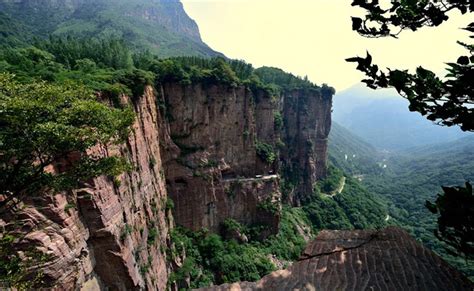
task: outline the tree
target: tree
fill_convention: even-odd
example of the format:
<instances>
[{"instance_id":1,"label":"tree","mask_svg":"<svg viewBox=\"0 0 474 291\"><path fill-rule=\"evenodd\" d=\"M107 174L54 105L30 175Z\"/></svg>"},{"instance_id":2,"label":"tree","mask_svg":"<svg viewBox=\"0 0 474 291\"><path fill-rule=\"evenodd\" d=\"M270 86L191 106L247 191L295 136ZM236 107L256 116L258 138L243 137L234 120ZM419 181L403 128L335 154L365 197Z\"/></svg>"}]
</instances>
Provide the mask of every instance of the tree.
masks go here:
<instances>
[{"instance_id":1,"label":"tree","mask_svg":"<svg viewBox=\"0 0 474 291\"><path fill-rule=\"evenodd\" d=\"M118 157L104 157L87 155L87 151L95 145L121 141L127 136L135 115L130 108L120 109L112 108L101 102L86 88L67 85L53 85L43 82L24 84L16 82L12 75L0 74L0 196L4 196L0 204L0 211L25 196L37 195L47 190L60 191L78 187L80 183L100 175L117 175L126 169L126 163ZM57 170L50 170L53 165Z\"/></svg>"},{"instance_id":2,"label":"tree","mask_svg":"<svg viewBox=\"0 0 474 291\"><path fill-rule=\"evenodd\" d=\"M410 102L409 109L420 113L428 119L441 125L450 126L457 125L464 131L474 131L474 45L458 42L462 46L468 51L466 55L460 56L455 63L448 63L448 73L444 81L431 71L418 67L414 75L406 70L390 69L386 72L380 71L378 66L372 63L372 56L367 52L366 58L356 57L347 59L348 62L354 62L358 63L357 69L365 73L367 78L361 81L372 89L393 87ZM360 34L367 37L396 37L404 30L408 29L414 31L425 26L436 27L449 19L448 12L452 10L459 10L462 14L474 12L474 2L470 0L410 0L392 1L388 8L382 8L378 0L354 0L351 6L358 6L368 11L364 19L352 17L352 28ZM438 221L438 228L435 232L436 236L447 244L451 253L459 252L472 259L474 255L473 216L474 204L471 185L466 183L466 187L443 187L444 195L439 195L435 203L426 202L426 206L431 212L440 214ZM474 34L474 22L463 29Z\"/></svg>"},{"instance_id":3,"label":"tree","mask_svg":"<svg viewBox=\"0 0 474 291\"><path fill-rule=\"evenodd\" d=\"M358 63L357 69L365 73L367 78L362 81L369 87L374 89L391 87L396 89L400 94L410 102L409 111L417 111L430 120L446 126L458 125L464 131L474 131L474 70L473 66L474 60L474 45L458 42L462 46L469 52L461 56L454 62L448 63L448 73L444 81L431 71L418 67L414 75L406 70L390 69L386 72L381 71L377 65L372 64L372 56L368 52L366 58L356 57L347 59L348 62L354 62ZM367 1L363 0L354 0L352 5L363 8L368 11L364 19L352 17L352 28L360 34L367 37L395 37L404 30L408 29L414 31L424 26L438 26L449 18L447 13L452 10L459 10L462 14L474 11L474 2L467 0L428 0L418 1L414 0L394 1L388 9L382 9L378 0ZM474 34L474 22L463 28Z\"/></svg>"},{"instance_id":4,"label":"tree","mask_svg":"<svg viewBox=\"0 0 474 291\"><path fill-rule=\"evenodd\" d=\"M457 253L452 249L462 252L468 259L474 259L474 198L472 184L466 183L465 187L443 187L444 193L438 195L435 203L426 202L426 206L433 214L439 214L438 219L438 228L435 232L436 237L447 244L446 250L452 254Z\"/></svg>"}]
</instances>

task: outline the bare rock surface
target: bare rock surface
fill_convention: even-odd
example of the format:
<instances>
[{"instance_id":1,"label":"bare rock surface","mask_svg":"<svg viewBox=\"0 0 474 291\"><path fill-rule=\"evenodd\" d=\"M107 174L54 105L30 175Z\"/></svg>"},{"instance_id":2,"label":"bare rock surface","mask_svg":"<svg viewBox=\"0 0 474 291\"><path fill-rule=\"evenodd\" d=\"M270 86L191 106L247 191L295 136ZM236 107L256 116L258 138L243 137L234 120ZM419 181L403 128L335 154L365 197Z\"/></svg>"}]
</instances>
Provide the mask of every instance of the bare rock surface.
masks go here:
<instances>
[{"instance_id":1,"label":"bare rock surface","mask_svg":"<svg viewBox=\"0 0 474 291\"><path fill-rule=\"evenodd\" d=\"M268 144L275 148L276 138L278 133L274 126L274 112L277 108L277 101L265 92L253 92L244 86L233 87L225 84L202 84L184 85L171 83L163 85L161 93L166 106L171 144L163 144L164 165L168 191L175 204L174 215L177 224L196 230L204 228L217 232L222 222L229 218L234 219L241 223L249 224L261 222L269 226L269 233L274 233L278 230L279 214L258 207L263 203L272 203L279 204L280 197L279 184L279 177L275 175L278 164L276 159L271 163L266 163L257 156L256 141Z\"/></svg>"},{"instance_id":2,"label":"bare rock surface","mask_svg":"<svg viewBox=\"0 0 474 291\"><path fill-rule=\"evenodd\" d=\"M274 272L264 277L259 282L243 282L206 288L201 290L428 290L474 290L474 284L434 253L421 245L405 231L396 227L390 227L383 230L321 231L315 240L308 245L298 261L287 269Z\"/></svg>"},{"instance_id":3,"label":"bare rock surface","mask_svg":"<svg viewBox=\"0 0 474 291\"><path fill-rule=\"evenodd\" d=\"M131 165L133 169L115 178L102 176L92 180L83 188L67 193L39 193L34 197L26 197L17 208L0 213L0 223L2 230L16 238L11 250L20 252L35 249L48 258L38 266L42 274L42 286L59 290L73 290L81 288L92 290L102 287L112 290L162 290L166 288L168 269L164 251L166 250L169 230L172 225L169 212L165 207L167 196L161 161L160 146L161 117L156 107L155 96L151 87L147 87L143 96L130 100L124 95L122 101L133 106L137 116L128 140L122 145L97 146L90 151L90 155L108 156L117 155L125 158ZM59 172L52 164L53 171Z\"/></svg>"}]
</instances>

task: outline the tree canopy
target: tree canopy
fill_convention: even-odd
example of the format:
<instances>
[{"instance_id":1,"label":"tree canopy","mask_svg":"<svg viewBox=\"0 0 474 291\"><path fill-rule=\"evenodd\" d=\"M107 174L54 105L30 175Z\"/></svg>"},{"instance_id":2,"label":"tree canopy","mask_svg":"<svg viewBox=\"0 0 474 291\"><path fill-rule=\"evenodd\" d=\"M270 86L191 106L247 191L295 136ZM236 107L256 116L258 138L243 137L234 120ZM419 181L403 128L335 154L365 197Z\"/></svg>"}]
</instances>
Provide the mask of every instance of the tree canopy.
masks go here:
<instances>
[{"instance_id":1,"label":"tree canopy","mask_svg":"<svg viewBox=\"0 0 474 291\"><path fill-rule=\"evenodd\" d=\"M421 113L428 119L441 125L450 126L457 125L464 131L474 131L474 72L474 45L457 42L467 50L466 54L461 56L454 62L448 63L448 73L443 80L431 71L418 66L416 73L409 73L408 70L390 69L386 72L379 70L378 66L372 63L372 57L368 52L366 57L358 57L348 58L347 62L354 62L358 64L357 69L365 73L367 78L361 81L373 89L390 87L395 89L410 102L409 110ZM435 0L413 1L392 1L391 6L383 10L378 0L368 1L356 0L351 5L363 8L367 11L365 18L352 17L352 28L360 34L367 37L395 37L404 30L408 29L414 31L424 26L439 26L450 17L446 14L452 10L458 10L462 13L472 13L474 9L473 1L466 0L440 1ZM470 23L465 29L474 34L474 23Z\"/></svg>"},{"instance_id":2,"label":"tree canopy","mask_svg":"<svg viewBox=\"0 0 474 291\"><path fill-rule=\"evenodd\" d=\"M464 187L443 187L444 193L438 195L435 203L426 202L427 208L433 213L438 214L438 228L435 232L436 237L447 244L447 250L451 253L456 253L452 249L461 251L468 259L474 259L474 198L472 185L468 181Z\"/></svg>"},{"instance_id":3,"label":"tree canopy","mask_svg":"<svg viewBox=\"0 0 474 291\"><path fill-rule=\"evenodd\" d=\"M121 109L113 108L102 102L87 88L73 85L54 85L43 82L24 84L16 82L11 75L0 73L0 193L4 198L0 206L4 206L14 199L36 194L47 189L59 191L77 187L79 183L103 174L117 175L125 169L125 163L119 157L101 157L87 154L87 150L98 144L106 144L123 140L128 134L130 126L135 118L131 109ZM55 171L47 168L55 165L59 170Z\"/></svg>"}]
</instances>

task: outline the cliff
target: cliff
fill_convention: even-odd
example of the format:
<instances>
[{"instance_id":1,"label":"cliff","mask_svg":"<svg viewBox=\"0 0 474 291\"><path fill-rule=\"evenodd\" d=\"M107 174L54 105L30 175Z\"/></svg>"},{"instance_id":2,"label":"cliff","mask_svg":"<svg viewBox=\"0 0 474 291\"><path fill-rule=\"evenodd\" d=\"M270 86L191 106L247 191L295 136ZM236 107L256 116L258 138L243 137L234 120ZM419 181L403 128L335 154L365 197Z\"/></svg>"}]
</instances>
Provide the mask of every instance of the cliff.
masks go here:
<instances>
[{"instance_id":1,"label":"cliff","mask_svg":"<svg viewBox=\"0 0 474 291\"><path fill-rule=\"evenodd\" d=\"M169 269L180 265L181 261L166 262L166 251L174 247L168 236L175 223L194 230L206 228L214 232L220 232L222 223L229 219L248 225L263 225L261 236L265 237L278 232L281 204L278 143L282 134L275 121L275 115L280 109L284 112L286 128L283 133L288 141L288 150L280 144L282 162L295 169L304 164L310 175L302 177L301 182L309 185L324 173L326 140L330 119L325 113L330 111L331 97L296 90L280 99L265 90L251 89L243 85L233 86L220 82L183 84L175 82L165 82L155 88L148 86L142 96L131 98L123 96L121 102L132 105L137 115L132 132L125 144L93 148L89 154L106 156L120 155L130 162L132 169L118 177L99 177L70 193L39 193L22 201L18 207L0 214L0 227L16 238L11 247L22 253L34 248L42 259L38 270L42 273L42 286L69 289L85 286L92 288L104 287L122 290L148 289L161 291L166 287ZM293 107L290 99L306 106ZM50 166L52 172L60 172L60 168ZM310 143L314 137L317 143Z\"/></svg>"},{"instance_id":2,"label":"cliff","mask_svg":"<svg viewBox=\"0 0 474 291\"><path fill-rule=\"evenodd\" d=\"M422 246L406 232L396 227L390 227L382 230L332 231L321 231L317 238L307 246L299 260L287 269L274 272L264 277L257 282L245 282L205 288L201 290L345 290L349 289L356 290L472 290L474 286L465 276L449 265L431 251Z\"/></svg>"},{"instance_id":3,"label":"cliff","mask_svg":"<svg viewBox=\"0 0 474 291\"><path fill-rule=\"evenodd\" d=\"M281 157L284 174L294 187L293 192L288 193L290 201L295 205L299 205L313 193L314 184L319 180L326 177L327 161L328 138L331 126L332 91L307 89L305 90L290 90L283 93L283 119L284 123L283 134L283 140L286 146L282 150Z\"/></svg>"},{"instance_id":4,"label":"cliff","mask_svg":"<svg viewBox=\"0 0 474 291\"><path fill-rule=\"evenodd\" d=\"M175 204L174 214L177 223L193 230L207 228L217 232L221 223L228 217L245 224L267 221L273 232L277 231L278 223L277 214L258 208L264 203L274 203L279 206L280 196L276 160L271 163L262 160L257 154L256 141L274 144L276 133L273 124L273 112L278 104L271 97L263 92L254 93L244 86L232 87L222 84L207 86L200 84L184 86L175 84L164 84L161 93L165 100L171 137L175 146L171 148L164 148L165 172L169 193Z\"/></svg>"},{"instance_id":5,"label":"cliff","mask_svg":"<svg viewBox=\"0 0 474 291\"><path fill-rule=\"evenodd\" d=\"M146 288L150 290L162 290L166 287L168 270L165 254L167 247L169 230L173 223L171 214L165 207L167 196L161 160L160 147L161 118L158 113L152 88L147 88L143 96L133 101L125 97L122 101L133 105L137 116L132 132L126 144L104 148L94 148L90 154L99 155L119 155L126 158L132 166L132 171L123 174L117 179L106 177L99 177L71 193L40 193L35 197L29 197L14 209L0 214L0 226L3 230L16 238L12 245L12 250L24 252L34 249L39 252L42 287L57 287L70 290L83 286L94 289L104 286L117 290L136 290ZM56 172L60 169L49 169Z\"/></svg>"}]
</instances>

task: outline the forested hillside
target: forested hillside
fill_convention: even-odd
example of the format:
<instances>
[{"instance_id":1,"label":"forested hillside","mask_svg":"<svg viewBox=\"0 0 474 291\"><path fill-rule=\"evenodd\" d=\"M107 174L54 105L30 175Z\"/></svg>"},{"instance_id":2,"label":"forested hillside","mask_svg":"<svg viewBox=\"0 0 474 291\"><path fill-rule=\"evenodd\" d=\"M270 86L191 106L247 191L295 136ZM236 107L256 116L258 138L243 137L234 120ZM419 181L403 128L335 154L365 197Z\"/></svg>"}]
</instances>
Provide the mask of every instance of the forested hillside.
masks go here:
<instances>
[{"instance_id":1,"label":"forested hillside","mask_svg":"<svg viewBox=\"0 0 474 291\"><path fill-rule=\"evenodd\" d=\"M329 138L329 160L337 167L343 170L348 174L359 177L361 179L368 174L378 174L387 169L383 168L384 155L371 145L336 122L333 121Z\"/></svg>"},{"instance_id":2,"label":"forested hillside","mask_svg":"<svg viewBox=\"0 0 474 291\"><path fill-rule=\"evenodd\" d=\"M472 270L463 266L460 260L447 256L431 233L436 218L424 209L424 200L433 198L441 185L460 184L466 179L473 179L474 167L473 139L466 139L459 143L413 150L402 155L388 156L336 123L332 127L329 148L329 164L326 178L311 184L303 200L292 203L297 183L279 164L286 162L280 155L282 149L295 141L281 139L284 123L282 109L267 109L268 116L248 116L263 119L272 131L273 144L260 141L246 129L235 135L255 147L253 157L264 163L275 165L275 171L266 169L264 179L258 172L242 178L237 172L224 173L231 167L222 159L215 159L200 146L188 146L179 142L190 136L170 134L164 146L176 163L186 168L183 175L207 184L188 184L180 177L171 181L179 187L203 187L221 179L235 186L261 190L257 180L275 182L276 200L251 201L259 213L269 213L278 218L273 235L268 233L269 226L264 223L243 223L227 218L213 230L202 229L195 231L174 225L173 210L192 207L174 204L171 196L161 196L170 182L164 165L159 171L160 144L155 156L144 156L138 165L130 165L119 159L106 159L104 165L86 159L77 172L82 175L58 176L42 171L51 161L43 161L43 149L61 164L74 152L85 152L99 141L121 141L130 133L137 109L137 102L147 91L156 112L146 120L151 127L173 119L172 108L161 90L165 84L194 102L196 91L203 91L206 101L203 112L190 114L209 121L208 102L221 102L222 95L227 94L234 98L236 87L241 89L243 103L258 104L264 97L275 107L285 93L300 90L301 95L325 99L329 113L333 89L326 85L319 86L308 80L272 67L255 68L246 62L226 59L202 42L196 24L187 16L179 0L68 0L64 1L44 0L0 0L0 107L3 114L0 123L16 125L2 130L0 137L1 191L16 199L13 193L27 184L29 192L39 196L44 189L69 190L84 186L80 178L89 179L105 174L110 187L116 190L125 187L118 176L124 172L161 179L163 184L158 190L137 180L129 200L114 201L123 222L107 226L115 231L106 238L107 227L102 227L104 213L95 212L100 230L88 237L79 233L79 239L97 243L101 252L111 243L120 245L128 264L133 275L153 283L156 278L148 276L158 264L149 254L160 254L163 274L173 267L169 278L161 278L176 287L193 288L228 282L256 280L277 268L282 268L298 258L306 243L322 229L378 229L392 223L407 227L418 238L472 275ZM13 232L0 238L0 281L10 280L13 286L42 287L41 273L29 283L25 271L29 267L12 250L14 244L22 239L13 236L18 225L12 224ZM82 209L74 196L62 204L48 214L57 217L79 216L98 205ZM80 199L104 203L110 202L98 194L89 192ZM203 208L196 207L192 217L201 210L207 215L216 210L214 200ZM162 219L134 221L137 216L161 212ZM135 197L154 196L160 201L141 200L143 209L135 205ZM226 201L232 201L238 193L223 187ZM194 129L194 134L209 125L199 119ZM142 144L156 142L162 137L155 131L152 142L143 137ZM15 166L8 167L18 156L18 149L25 155ZM191 164L186 158L195 154L200 163ZM221 111L211 112L227 120L224 105ZM205 94L209 88L218 92L216 99ZM313 139L301 143L314 150ZM198 105L185 100L182 109ZM222 141L218 140L209 147L214 150ZM303 101L298 109L309 111ZM30 161L25 170L21 167L25 160ZM130 99L128 105L122 102L125 97ZM131 219L127 220L125 212L129 212ZM169 123L158 126L171 128ZM123 152L130 155L128 146ZM135 144L132 150L140 151ZM231 126L236 127L241 118Z\"/></svg>"},{"instance_id":3,"label":"forested hillside","mask_svg":"<svg viewBox=\"0 0 474 291\"><path fill-rule=\"evenodd\" d=\"M120 97L124 93L132 98L139 98L146 86L170 82L185 85L200 83L206 86L222 84L231 88L246 86L255 92L264 91L277 97L279 92L301 88L305 90L333 90L327 86L320 87L308 81L275 68L255 69L245 62L228 60L221 58L205 59L194 57L185 57L162 59L150 53L137 53L130 49L125 42L114 38L92 39L54 36L44 40L37 40L30 46L17 46L13 44L0 48L0 71L7 77L5 86L28 86L33 83L84 88L111 100L114 106L121 108ZM284 205L281 214L282 218L278 233L263 240L260 235L262 228L258 225L243 225L232 220L225 221L221 233L194 232L178 227L170 238L187 250L188 258L170 277L171 282L181 282L191 278L191 286L197 287L211 284L244 280L255 280L275 269L278 262L280 267L297 258L308 240L321 229L348 229L379 228L385 226L386 209L380 201L360 185L357 180L332 166L328 178L318 183L310 197L301 207L293 208L289 205ZM8 241L0 250L0 269L12 268L7 263L9 256ZM259 205L262 211L279 211L272 203ZM282 180L281 191L284 196L290 194L291 187ZM181 253L181 248L167 250L170 260ZM277 155L271 147L262 151L267 155ZM275 114L271 119L278 126L279 115ZM156 240L151 232L148 237L150 244ZM158 102L162 110L167 106ZM172 208L172 202L167 202L167 207ZM236 230L241 238L236 240ZM222 269L229 275L222 276ZM142 271L146 273L146 266L142 266ZM130 230L125 229L125 237ZM276 259L271 261L269 255ZM44 103L37 106L48 106Z\"/></svg>"},{"instance_id":4,"label":"forested hillside","mask_svg":"<svg viewBox=\"0 0 474 291\"><path fill-rule=\"evenodd\" d=\"M135 0L131 1L123 0L101 0L97 1L85 0L74 0L62 1L44 0L40 1L26 0L16 1L0 0L0 44L19 44L30 43L35 38L47 38L51 35L93 38L115 38L123 40L132 48L139 51L148 50L162 57L176 56L180 55L213 56L221 55L208 47L201 39L197 25L185 12L181 3L176 0Z\"/></svg>"}]
</instances>

